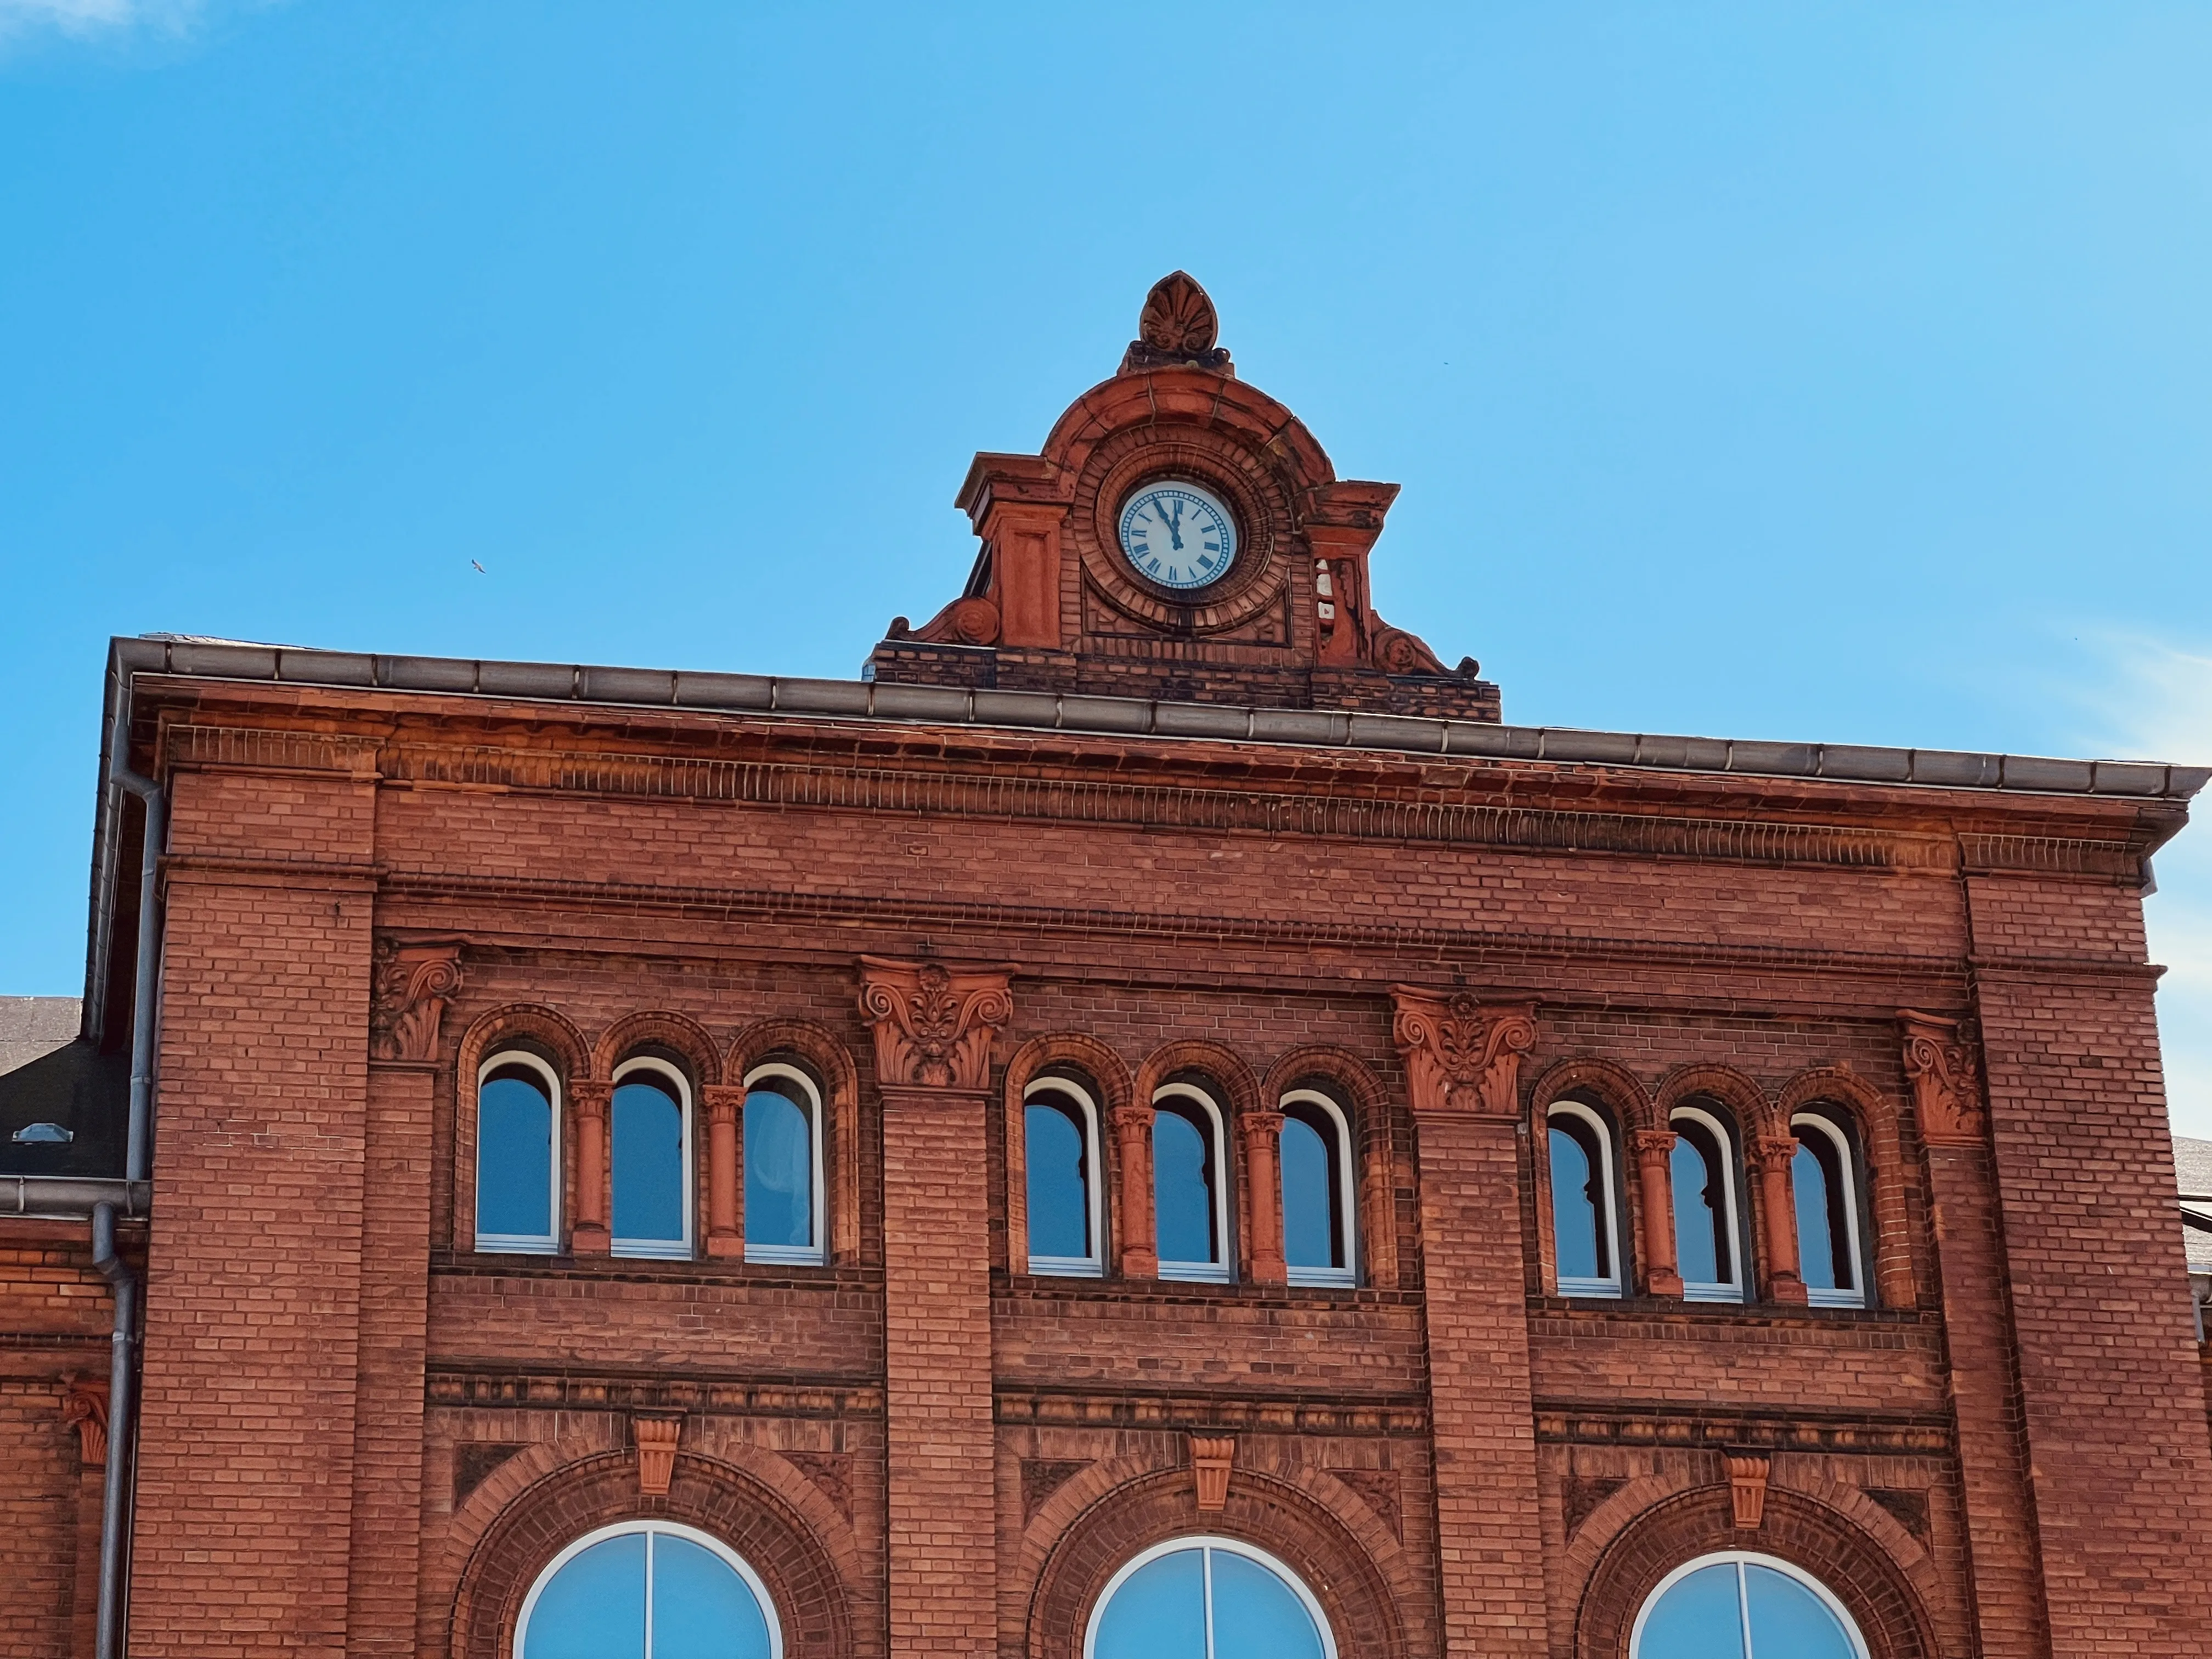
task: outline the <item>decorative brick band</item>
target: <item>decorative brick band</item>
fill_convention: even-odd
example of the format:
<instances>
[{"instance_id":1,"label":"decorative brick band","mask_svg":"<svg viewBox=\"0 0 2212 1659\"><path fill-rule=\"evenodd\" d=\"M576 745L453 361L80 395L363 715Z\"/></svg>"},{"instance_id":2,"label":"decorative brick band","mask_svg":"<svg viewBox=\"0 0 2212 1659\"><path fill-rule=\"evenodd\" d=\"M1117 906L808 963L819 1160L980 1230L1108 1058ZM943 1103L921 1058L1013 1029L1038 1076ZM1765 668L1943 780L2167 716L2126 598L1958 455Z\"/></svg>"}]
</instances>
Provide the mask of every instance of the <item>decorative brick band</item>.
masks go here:
<instances>
[{"instance_id":1,"label":"decorative brick band","mask_svg":"<svg viewBox=\"0 0 2212 1659\"><path fill-rule=\"evenodd\" d=\"M1716 1449L1737 1453L1751 1449L1869 1455L1950 1455L1954 1446L1951 1425L1944 1419L1923 1416L1875 1417L1800 1412L1772 1416L1744 1413L1640 1412L1603 1406L1539 1402L1535 1418L1537 1439L1550 1443Z\"/></svg>"},{"instance_id":2,"label":"decorative brick band","mask_svg":"<svg viewBox=\"0 0 2212 1659\"><path fill-rule=\"evenodd\" d=\"M1002 1389L994 1396L994 1415L1000 1425L1069 1425L1351 1435L1420 1436L1428 1432L1429 1413L1425 1402L1410 1395L1361 1401L1336 1396L1324 1401L1214 1394L1199 1395Z\"/></svg>"},{"instance_id":3,"label":"decorative brick band","mask_svg":"<svg viewBox=\"0 0 2212 1659\"><path fill-rule=\"evenodd\" d=\"M486 1407L566 1410L670 1412L828 1419L882 1416L882 1389L872 1382L848 1383L763 1382L730 1377L632 1376L434 1366L426 1375L425 1403L433 1407Z\"/></svg>"}]
</instances>

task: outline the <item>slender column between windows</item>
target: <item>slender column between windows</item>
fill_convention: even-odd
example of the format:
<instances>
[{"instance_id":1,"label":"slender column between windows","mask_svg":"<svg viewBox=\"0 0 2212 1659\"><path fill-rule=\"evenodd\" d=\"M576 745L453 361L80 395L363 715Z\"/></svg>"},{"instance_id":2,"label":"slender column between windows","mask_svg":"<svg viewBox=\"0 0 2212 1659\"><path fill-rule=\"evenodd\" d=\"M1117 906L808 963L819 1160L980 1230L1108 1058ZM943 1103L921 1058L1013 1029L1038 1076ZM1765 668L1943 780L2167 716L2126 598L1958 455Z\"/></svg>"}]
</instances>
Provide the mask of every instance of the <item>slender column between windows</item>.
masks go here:
<instances>
[{"instance_id":1,"label":"slender column between windows","mask_svg":"<svg viewBox=\"0 0 2212 1659\"><path fill-rule=\"evenodd\" d=\"M1281 1204L1280 1138L1285 1118L1279 1110L1254 1109L1240 1115L1237 1124L1244 1144L1245 1185L1249 1198L1250 1277L1255 1283L1274 1285L1287 1282L1283 1212Z\"/></svg>"},{"instance_id":2,"label":"slender column between windows","mask_svg":"<svg viewBox=\"0 0 2212 1659\"><path fill-rule=\"evenodd\" d=\"M1153 1174L1152 1152L1154 1109L1149 1103L1133 1103L1115 1108L1109 1114L1118 1153L1117 1190L1121 1275L1128 1279L1153 1279L1158 1277L1158 1260L1153 1215Z\"/></svg>"},{"instance_id":3,"label":"slender column between windows","mask_svg":"<svg viewBox=\"0 0 2212 1659\"><path fill-rule=\"evenodd\" d=\"M1636 1166L1639 1195L1638 1215L1639 1268L1645 1294L1680 1298L1683 1290L1674 1228L1671 1157L1679 1137L1671 1130L1647 1129L1632 1132L1628 1141Z\"/></svg>"},{"instance_id":4,"label":"slender column between windows","mask_svg":"<svg viewBox=\"0 0 2212 1659\"><path fill-rule=\"evenodd\" d=\"M1776 1304L1805 1305L1810 1299L1800 1270L1792 1174L1793 1161L1800 1146L1795 1137L1763 1136L1751 1140L1746 1158L1756 1177L1765 1262L1764 1299Z\"/></svg>"},{"instance_id":5,"label":"slender column between windows","mask_svg":"<svg viewBox=\"0 0 2212 1659\"><path fill-rule=\"evenodd\" d=\"M705 1253L712 1259L742 1259L745 1252L743 1218L743 1157L738 1123L745 1090L742 1085L708 1085L702 1091L708 1124L708 1228Z\"/></svg>"},{"instance_id":6,"label":"slender column between windows","mask_svg":"<svg viewBox=\"0 0 2212 1659\"><path fill-rule=\"evenodd\" d=\"M610 1185L610 1152L608 1129L612 1090L610 1082L572 1082L569 1091L576 1122L575 1218L572 1232L571 1253L579 1255L610 1254L611 1247L608 1205Z\"/></svg>"}]
</instances>

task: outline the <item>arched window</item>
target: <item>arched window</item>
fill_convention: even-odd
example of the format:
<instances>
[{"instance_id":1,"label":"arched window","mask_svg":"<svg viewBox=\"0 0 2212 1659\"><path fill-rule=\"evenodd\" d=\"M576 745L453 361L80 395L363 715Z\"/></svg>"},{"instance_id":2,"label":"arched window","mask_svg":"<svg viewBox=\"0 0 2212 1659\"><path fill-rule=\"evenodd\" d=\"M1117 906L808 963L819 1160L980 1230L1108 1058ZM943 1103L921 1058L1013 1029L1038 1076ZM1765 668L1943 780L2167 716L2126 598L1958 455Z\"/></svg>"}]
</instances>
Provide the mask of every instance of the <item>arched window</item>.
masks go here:
<instances>
[{"instance_id":1,"label":"arched window","mask_svg":"<svg viewBox=\"0 0 2212 1659\"><path fill-rule=\"evenodd\" d=\"M668 1060L642 1056L626 1060L614 1070L611 1131L612 1181L611 1252L619 1255L684 1259L691 1254L692 1193L690 1177L690 1084L682 1073Z\"/></svg>"},{"instance_id":2,"label":"arched window","mask_svg":"<svg viewBox=\"0 0 2212 1659\"><path fill-rule=\"evenodd\" d=\"M1027 1255L1030 1272L1039 1274L1095 1277L1103 1274L1097 1115L1092 1096L1069 1079L1047 1076L1030 1084L1024 1095L1024 1152L1027 1202Z\"/></svg>"},{"instance_id":3,"label":"arched window","mask_svg":"<svg viewBox=\"0 0 2212 1659\"><path fill-rule=\"evenodd\" d=\"M1315 1090L1297 1090L1283 1097L1279 1155L1285 1254L1288 1281L1294 1285L1346 1287L1357 1283L1350 1130L1344 1110L1334 1100Z\"/></svg>"},{"instance_id":4,"label":"arched window","mask_svg":"<svg viewBox=\"0 0 2212 1659\"><path fill-rule=\"evenodd\" d=\"M475 1246L478 1251L550 1254L558 1251L560 1179L557 1157L559 1079L553 1067L535 1054L514 1049L493 1055L478 1069Z\"/></svg>"},{"instance_id":5,"label":"arched window","mask_svg":"<svg viewBox=\"0 0 2212 1659\"><path fill-rule=\"evenodd\" d=\"M820 1091L811 1075L790 1064L772 1061L755 1067L746 1077L743 1117L744 1255L750 1261L818 1266L824 1260L823 1111Z\"/></svg>"},{"instance_id":6,"label":"arched window","mask_svg":"<svg viewBox=\"0 0 2212 1659\"><path fill-rule=\"evenodd\" d=\"M1679 1269L1686 1300L1740 1303L1743 1298L1732 1136L1718 1118L1705 1109L1685 1106L1673 1112L1669 1126L1679 1137L1670 1158Z\"/></svg>"},{"instance_id":7,"label":"arched window","mask_svg":"<svg viewBox=\"0 0 2212 1659\"><path fill-rule=\"evenodd\" d=\"M1559 1294L1569 1297L1620 1297L1623 1291L1617 1236L1618 1213L1611 1129L1594 1109L1577 1101L1552 1104L1547 1115L1555 1271Z\"/></svg>"},{"instance_id":8,"label":"arched window","mask_svg":"<svg viewBox=\"0 0 2212 1659\"><path fill-rule=\"evenodd\" d=\"M541 1574L524 1601L514 1642L516 1659L781 1659L780 1625L765 1587L747 1563L711 1536L686 1527L662 1522L630 1522L602 1528L571 1543Z\"/></svg>"},{"instance_id":9,"label":"arched window","mask_svg":"<svg viewBox=\"0 0 2212 1659\"><path fill-rule=\"evenodd\" d=\"M1209 1097L1188 1085L1171 1085L1156 1092L1152 1143L1155 1193L1155 1221L1159 1275L1163 1279L1223 1282L1231 1280L1222 1124L1218 1108Z\"/></svg>"},{"instance_id":10,"label":"arched window","mask_svg":"<svg viewBox=\"0 0 2212 1659\"><path fill-rule=\"evenodd\" d=\"M1865 1641L1847 1612L1827 1588L1792 1565L1773 1558L1729 1551L1695 1559L1668 1575L1639 1612L1630 1645L1632 1659L1869 1659Z\"/></svg>"},{"instance_id":11,"label":"arched window","mask_svg":"<svg viewBox=\"0 0 2212 1659\"><path fill-rule=\"evenodd\" d=\"M1092 1613L1085 1640L1085 1659L1335 1659L1337 1650L1323 1610L1307 1587L1283 1563L1242 1542L1218 1537L1194 1537L1157 1546L1133 1559L1110 1580Z\"/></svg>"},{"instance_id":12,"label":"arched window","mask_svg":"<svg viewBox=\"0 0 2212 1659\"><path fill-rule=\"evenodd\" d=\"M1792 1181L1796 1217L1801 1273L1811 1305L1855 1308L1866 1306L1859 1224L1859 1188L1850 1137L1842 1124L1823 1112L1809 1111L1794 1115L1790 1127L1800 1146L1792 1160Z\"/></svg>"}]
</instances>

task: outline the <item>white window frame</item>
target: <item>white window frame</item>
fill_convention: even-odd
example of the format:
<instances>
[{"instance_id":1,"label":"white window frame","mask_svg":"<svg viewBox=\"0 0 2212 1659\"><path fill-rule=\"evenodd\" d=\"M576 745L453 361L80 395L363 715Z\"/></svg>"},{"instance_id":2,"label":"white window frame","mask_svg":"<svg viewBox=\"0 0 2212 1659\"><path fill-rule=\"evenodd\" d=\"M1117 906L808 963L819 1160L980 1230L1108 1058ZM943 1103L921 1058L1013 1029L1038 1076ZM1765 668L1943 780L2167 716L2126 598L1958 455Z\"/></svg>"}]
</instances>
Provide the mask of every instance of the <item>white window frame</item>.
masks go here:
<instances>
[{"instance_id":1,"label":"white window frame","mask_svg":"<svg viewBox=\"0 0 2212 1659\"><path fill-rule=\"evenodd\" d=\"M1741 1304L1745 1300L1744 1283L1746 1265L1735 1177L1735 1139L1726 1125L1711 1113L1692 1106L1679 1106L1669 1114L1669 1125L1686 1118L1699 1123L1714 1136L1720 1151L1729 1264L1733 1277L1729 1280L1704 1283L1684 1280L1683 1297L1686 1301ZM1670 1206L1674 1206L1673 1174L1670 1159L1668 1188ZM1680 1251L1677 1243L1677 1266L1679 1271Z\"/></svg>"},{"instance_id":2,"label":"white window frame","mask_svg":"<svg viewBox=\"0 0 2212 1659\"><path fill-rule=\"evenodd\" d=\"M543 1058L526 1049L510 1048L494 1054L479 1066L477 1079L475 1182L471 1200L472 1216L477 1223L473 1248L477 1253L548 1255L559 1254L562 1214L562 1093L558 1072ZM495 1071L520 1066L535 1073L544 1086L551 1109L549 1122L550 1146L549 1232L544 1235L487 1233L480 1227L484 1149L482 1112L482 1090Z\"/></svg>"},{"instance_id":3,"label":"white window frame","mask_svg":"<svg viewBox=\"0 0 2212 1659\"><path fill-rule=\"evenodd\" d=\"M1295 1287L1349 1288L1358 1285L1358 1262L1352 1134L1346 1114L1337 1102L1320 1091L1297 1088L1283 1095L1278 1109L1303 1105L1318 1109L1332 1123L1336 1148L1339 1249L1346 1265L1340 1268L1285 1266L1287 1282ZM1278 1147L1278 1202L1280 1206L1280 1151Z\"/></svg>"},{"instance_id":4,"label":"white window frame","mask_svg":"<svg viewBox=\"0 0 2212 1659\"><path fill-rule=\"evenodd\" d=\"M1864 1258L1862 1253L1858 1213L1861 1201L1860 1173L1852 1158L1849 1139L1838 1126L1819 1113L1804 1113L1791 1118L1791 1133L1802 1139L1807 1128L1821 1135L1838 1157L1842 1175L1842 1200L1848 1255L1855 1284L1850 1290L1807 1287L1810 1306L1863 1309L1867 1305ZM1795 1206L1795 1173L1792 1170L1791 1198ZM1801 1240L1799 1269L1802 1270L1802 1247ZM1830 1227L1836 1225L1835 1217L1830 1216Z\"/></svg>"},{"instance_id":5,"label":"white window frame","mask_svg":"<svg viewBox=\"0 0 2212 1659\"><path fill-rule=\"evenodd\" d=\"M669 1082L674 1089L680 1113L680 1148L683 1237L680 1241L611 1238L611 1255L637 1259L687 1260L694 1256L695 1173L693 1164L694 1109L690 1083L678 1066L657 1056L645 1055L628 1059L615 1068L611 1081L612 1089L619 1089L627 1079L648 1072ZM610 1218L611 1222L614 1128L611 1099L608 1138L610 1164Z\"/></svg>"},{"instance_id":6,"label":"white window frame","mask_svg":"<svg viewBox=\"0 0 2212 1659\"><path fill-rule=\"evenodd\" d=\"M1752 1645L1744 1567L1754 1565L1776 1571L1811 1591L1838 1620L1854 1650L1855 1659L1870 1659L1868 1645L1853 1617L1824 1583L1785 1560L1753 1552L1725 1551L1705 1554L1684 1564L1668 1574L1646 1598L1633 1624L1630 1649L1631 1659L1640 1659L1642 1637L1650 1613L1674 1585L1692 1573L1717 1565L1733 1565L1736 1569L1738 1604L1743 1652L1753 1659L1790 1659L1787 1655L1759 1655Z\"/></svg>"},{"instance_id":7,"label":"white window frame","mask_svg":"<svg viewBox=\"0 0 2212 1659\"><path fill-rule=\"evenodd\" d=\"M1338 1659L1338 1650L1330 1624L1317 1599L1297 1573L1278 1558L1242 1540L1218 1535L1200 1534L1176 1538L1152 1546L1131 1559L1113 1577L1095 1601L1086 1624L1082 1651L1084 1659L1095 1659L1095 1645L1100 1622L1115 1595L1133 1576L1152 1562L1170 1554L1194 1549L1220 1552L1243 1557L1262 1566L1293 1591L1308 1612L1321 1638L1324 1659ZM1213 1650L1211 1559L1202 1556L1206 1651L1210 1659Z\"/></svg>"},{"instance_id":8,"label":"white window frame","mask_svg":"<svg viewBox=\"0 0 2212 1659\"><path fill-rule=\"evenodd\" d=\"M1559 1255L1555 1197L1550 1220L1552 1225L1554 1275L1559 1294L1568 1297L1620 1298L1623 1293L1620 1212L1614 1166L1613 1131L1601 1115L1583 1102L1568 1099L1549 1104L1546 1111L1547 1144L1544 1150L1547 1187L1556 1187L1557 1175L1552 1165L1548 1133L1553 1119L1561 1116L1573 1117L1589 1127L1597 1140L1600 1162L1600 1187L1603 1212L1603 1240L1609 1273L1591 1277L1565 1275L1556 1272Z\"/></svg>"},{"instance_id":9,"label":"white window frame","mask_svg":"<svg viewBox=\"0 0 2212 1659\"><path fill-rule=\"evenodd\" d=\"M742 1087L749 1096L763 1079L775 1079L796 1083L805 1097L803 1108L809 1120L810 1146L811 1243L803 1246L745 1243L744 1259L747 1262L818 1267L826 1262L825 1167L825 1115L822 1091L813 1078L800 1067L783 1061L768 1061L754 1066L744 1076Z\"/></svg>"},{"instance_id":10,"label":"white window frame","mask_svg":"<svg viewBox=\"0 0 2212 1659\"><path fill-rule=\"evenodd\" d=\"M1024 1182L1025 1230L1028 1174L1028 1149L1025 1116L1030 1101L1042 1095L1066 1095L1078 1105L1085 1139L1088 1226L1091 1250L1086 1257L1071 1257L1040 1255L1029 1251L1026 1235L1024 1243L1029 1273L1037 1275L1097 1278L1103 1276L1103 1209L1099 1114L1095 1099L1083 1086L1066 1078L1052 1074L1032 1080L1024 1089Z\"/></svg>"},{"instance_id":11,"label":"white window frame","mask_svg":"<svg viewBox=\"0 0 2212 1659\"><path fill-rule=\"evenodd\" d=\"M1218 1260L1210 1262L1159 1261L1157 1267L1160 1279L1198 1283L1234 1283L1234 1245L1229 1225L1228 1191L1231 1182L1224 1113L1212 1097L1194 1085L1179 1083L1166 1085L1155 1091L1152 1101L1156 1114L1164 1103L1180 1100L1195 1103L1211 1124L1213 1168L1214 1239ZM1158 1242L1157 1170L1153 1171L1155 1247Z\"/></svg>"},{"instance_id":12,"label":"white window frame","mask_svg":"<svg viewBox=\"0 0 2212 1659\"><path fill-rule=\"evenodd\" d=\"M677 1538L707 1549L738 1573L752 1594L763 1615L769 1639L769 1659L783 1659L783 1639L777 1608L763 1582L746 1560L718 1539L695 1528L671 1522L631 1520L601 1527L571 1542L541 1571L527 1594L516 1625L513 1651L517 1656L526 1656L529 1624L540 1595L564 1566L588 1548L617 1536L631 1534L658 1534ZM645 1623L646 1653L652 1655L653 1572L654 1551L649 1538L646 1552Z\"/></svg>"}]
</instances>

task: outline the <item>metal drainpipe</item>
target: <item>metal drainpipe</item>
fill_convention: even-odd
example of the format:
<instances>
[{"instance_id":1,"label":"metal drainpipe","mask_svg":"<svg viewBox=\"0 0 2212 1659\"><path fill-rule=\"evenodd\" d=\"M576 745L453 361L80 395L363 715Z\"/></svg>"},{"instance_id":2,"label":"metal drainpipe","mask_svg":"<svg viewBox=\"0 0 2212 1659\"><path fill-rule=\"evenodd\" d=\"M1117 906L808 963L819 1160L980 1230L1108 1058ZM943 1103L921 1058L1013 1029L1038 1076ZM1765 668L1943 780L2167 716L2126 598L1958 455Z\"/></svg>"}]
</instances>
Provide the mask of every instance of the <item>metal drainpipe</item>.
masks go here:
<instances>
[{"instance_id":1,"label":"metal drainpipe","mask_svg":"<svg viewBox=\"0 0 2212 1659\"><path fill-rule=\"evenodd\" d=\"M164 838L166 811L161 787L117 762L112 773L118 784L143 800L145 817L134 979L131 1073L131 1077L125 1178L133 1182L148 1180L153 1069L155 1012L158 942L154 915L159 860Z\"/></svg>"},{"instance_id":2,"label":"metal drainpipe","mask_svg":"<svg viewBox=\"0 0 2212 1659\"><path fill-rule=\"evenodd\" d=\"M100 1551L96 1653L99 1659L119 1659L123 1650L123 1605L125 1532L125 1517L128 1491L126 1467L133 1440L132 1361L139 1285L136 1276L117 1255L114 1243L115 1205L104 1201L94 1206L91 1220L94 1264L111 1285L114 1300Z\"/></svg>"}]
</instances>

